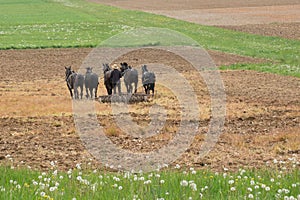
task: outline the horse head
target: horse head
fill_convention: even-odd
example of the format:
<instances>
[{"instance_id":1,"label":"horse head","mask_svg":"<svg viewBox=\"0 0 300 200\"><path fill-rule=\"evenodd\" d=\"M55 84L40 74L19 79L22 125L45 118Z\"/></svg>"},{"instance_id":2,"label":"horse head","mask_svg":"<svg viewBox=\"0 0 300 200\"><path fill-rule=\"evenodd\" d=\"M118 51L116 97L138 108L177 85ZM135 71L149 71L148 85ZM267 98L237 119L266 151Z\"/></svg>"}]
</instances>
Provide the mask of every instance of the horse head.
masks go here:
<instances>
[{"instance_id":1,"label":"horse head","mask_svg":"<svg viewBox=\"0 0 300 200\"><path fill-rule=\"evenodd\" d=\"M102 66L103 66L103 70L104 74L108 71L112 70L111 69L108 63L103 63Z\"/></svg>"},{"instance_id":2,"label":"horse head","mask_svg":"<svg viewBox=\"0 0 300 200\"><path fill-rule=\"evenodd\" d=\"M125 62L121 63L120 62L121 68L120 69L123 74L128 68L129 70L129 67L127 63Z\"/></svg>"},{"instance_id":3,"label":"horse head","mask_svg":"<svg viewBox=\"0 0 300 200\"><path fill-rule=\"evenodd\" d=\"M73 71L72 70L70 65L69 67L65 67L65 71L66 69L65 74L65 79L67 82L68 77L73 73L75 72Z\"/></svg>"},{"instance_id":4,"label":"horse head","mask_svg":"<svg viewBox=\"0 0 300 200\"><path fill-rule=\"evenodd\" d=\"M142 73L148 72L147 66L146 65L142 65Z\"/></svg>"},{"instance_id":5,"label":"horse head","mask_svg":"<svg viewBox=\"0 0 300 200\"><path fill-rule=\"evenodd\" d=\"M94 68L90 67L87 67L86 70L87 70L86 73L92 73L92 69Z\"/></svg>"}]
</instances>

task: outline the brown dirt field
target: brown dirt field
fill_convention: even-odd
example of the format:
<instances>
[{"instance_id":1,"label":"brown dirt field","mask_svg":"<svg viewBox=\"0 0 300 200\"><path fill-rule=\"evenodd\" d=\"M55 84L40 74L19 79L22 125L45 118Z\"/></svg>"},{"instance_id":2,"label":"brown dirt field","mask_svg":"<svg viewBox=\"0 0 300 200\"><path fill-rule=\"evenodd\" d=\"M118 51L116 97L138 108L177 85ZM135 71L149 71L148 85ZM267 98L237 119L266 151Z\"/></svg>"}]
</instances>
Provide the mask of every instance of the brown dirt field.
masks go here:
<instances>
[{"instance_id":1,"label":"brown dirt field","mask_svg":"<svg viewBox=\"0 0 300 200\"><path fill-rule=\"evenodd\" d=\"M250 33L253 34L269 36L275 36L290 39L295 39L300 40L300 23L272 23L270 24L254 24L250 25L232 26L219 26L219 27L232 30Z\"/></svg>"},{"instance_id":2,"label":"brown dirt field","mask_svg":"<svg viewBox=\"0 0 300 200\"><path fill-rule=\"evenodd\" d=\"M174 18L200 24L218 26L223 28L245 32L255 34L270 36L276 36L291 39L295 39L299 40L300 20L300 5L298 0L280 0L274 1L270 0L256 1L243 1L237 0L223 1L217 0L209 1L187 0L183 4L181 0L176 0L171 3L167 1L154 1L136 0L118 1L96 0L90 0L90 1L119 7L129 9L140 10L156 14L163 15Z\"/></svg>"},{"instance_id":3,"label":"brown dirt field","mask_svg":"<svg viewBox=\"0 0 300 200\"><path fill-rule=\"evenodd\" d=\"M72 103L64 79L64 66L72 65L76 70L92 49L45 49L43 50L14 50L0 51L0 94L1 112L0 125L0 162L7 163L6 155L11 155L15 164L28 165L34 168L45 169L50 168L50 161L58 161L57 165L61 169L68 169L74 167L76 163L84 163L91 162L93 166L99 166L96 161L85 149L75 129L72 113ZM181 73L190 80L198 96L198 100L204 111L200 118L200 128L191 146L176 162L183 165L220 170L225 166L234 169L241 167L263 167L266 161L271 161L275 158L279 160L286 160L293 156L300 160L300 140L299 136L300 114L300 79L250 71L222 71L221 75L224 81L227 98L226 103L226 115L224 131L215 147L206 157L199 159L197 155L207 129L210 116L209 105L209 96L202 80L191 75L188 70ZM171 98L166 94L167 90L157 86L157 93L150 105L157 103L166 106L170 111L170 116L163 131L157 136L142 140L137 140L121 132L113 125L105 125L112 120L109 104L96 103L100 123L106 128L106 133L114 143L126 149L138 152L151 151L160 147L173 136L178 128L176 124L178 120L176 98ZM189 66L184 60L168 53L148 50L142 50L122 57L118 61L124 60L136 67L143 63L153 60L172 66ZM215 52L209 52L218 65L247 62L260 62L251 58L242 57ZM141 123L149 121L147 111L147 102L132 106L132 115L135 121ZM101 95L105 92L102 79L99 87Z\"/></svg>"},{"instance_id":4,"label":"brown dirt field","mask_svg":"<svg viewBox=\"0 0 300 200\"><path fill-rule=\"evenodd\" d=\"M218 0L212 0L208 1L200 0L184 0L186 1L178 0L167 1L155 0L150 1L146 0L86 0L89 1L104 4L120 7L127 9L144 10L185 10L204 9L227 8L253 7L272 6L288 5L292 5L299 4L299 0L253 0L249 1L233 0L222 1Z\"/></svg>"},{"instance_id":5,"label":"brown dirt field","mask_svg":"<svg viewBox=\"0 0 300 200\"><path fill-rule=\"evenodd\" d=\"M102 167L87 151L76 132L72 111L72 103L64 79L64 66L72 65L76 70L91 50L87 48L77 49L12 50L0 51L0 133L0 163L7 164L9 159L6 155L11 155L14 165L28 165L34 168L45 169L51 168L50 161L57 161L58 168L66 170L73 167L78 163L90 163L95 167ZM222 71L221 75L224 82L226 95L226 114L224 131L214 148L210 153L203 158L197 156L207 130L210 117L209 97L206 86L201 78L191 75L190 70L180 71L190 82L198 97L198 102L203 112L200 118L200 129L189 149L175 162L185 166L222 170L223 166L233 170L242 167L264 168L266 162L274 159L283 160L293 157L300 161L300 79L250 71ZM276 36L292 39L299 39L299 0L268 0L242 1L238 0L222 1L218 0L206 1L187 0L183 5L181 0L167 1L159 1L131 0L123 1L91 0L91 1L125 8L142 10L202 24L221 26L225 28L257 34ZM145 139L136 139L121 132L116 124L106 125L113 121L110 105L96 103L98 121L105 127L107 136L116 144L124 149L128 149L135 152L148 152L159 148L172 139L178 128L178 102L167 89L157 86L157 94L151 102L131 105L131 114L134 120L141 125L149 123L148 108L155 103L161 104L168 109L168 118L162 132L155 136ZM165 52L149 51L138 51L121 58L117 61L126 61L135 67L147 62L154 61L175 67L179 65L188 68L188 64L180 58ZM217 65L229 65L235 63L258 63L262 60L217 52L208 51ZM99 94L105 94L103 83L101 79L99 89Z\"/></svg>"}]
</instances>

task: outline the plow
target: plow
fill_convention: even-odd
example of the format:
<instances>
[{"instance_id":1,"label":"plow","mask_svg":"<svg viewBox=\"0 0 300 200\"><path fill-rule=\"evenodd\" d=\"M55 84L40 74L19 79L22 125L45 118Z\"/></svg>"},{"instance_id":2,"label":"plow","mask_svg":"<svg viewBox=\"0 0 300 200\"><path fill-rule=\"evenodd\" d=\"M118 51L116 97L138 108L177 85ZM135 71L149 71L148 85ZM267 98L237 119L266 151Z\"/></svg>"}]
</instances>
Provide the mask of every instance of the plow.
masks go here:
<instances>
[{"instance_id":1,"label":"plow","mask_svg":"<svg viewBox=\"0 0 300 200\"><path fill-rule=\"evenodd\" d=\"M135 93L133 94L127 94L109 95L105 95L99 96L95 99L98 101L102 103L115 103L119 102L128 103L132 103L145 102L149 101L149 99L151 95L139 93Z\"/></svg>"}]
</instances>

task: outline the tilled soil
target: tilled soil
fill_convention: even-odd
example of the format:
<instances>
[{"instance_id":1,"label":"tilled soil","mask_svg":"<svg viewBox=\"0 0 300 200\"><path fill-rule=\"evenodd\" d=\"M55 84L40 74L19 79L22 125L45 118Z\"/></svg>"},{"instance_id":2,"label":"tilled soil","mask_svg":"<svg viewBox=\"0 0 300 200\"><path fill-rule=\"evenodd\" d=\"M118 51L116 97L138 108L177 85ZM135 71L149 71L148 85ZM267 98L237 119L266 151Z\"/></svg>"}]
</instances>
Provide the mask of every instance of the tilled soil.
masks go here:
<instances>
[{"instance_id":1,"label":"tilled soil","mask_svg":"<svg viewBox=\"0 0 300 200\"><path fill-rule=\"evenodd\" d=\"M253 34L269 36L273 36L285 38L290 39L295 39L300 40L300 25L299 21L294 23L281 23L261 24L255 24L247 25L233 26L227 25L229 26L219 26L219 27L232 30L250 33Z\"/></svg>"},{"instance_id":2,"label":"tilled soil","mask_svg":"<svg viewBox=\"0 0 300 200\"><path fill-rule=\"evenodd\" d=\"M185 70L181 73L189 79L196 92L199 102L204 110L200 120L200 128L190 147L174 163L189 166L210 168L214 170L220 170L224 167L235 169L241 167L263 167L265 163L275 158L285 160L292 156L300 157L299 125L300 121L300 79L296 78L252 71L221 71L221 76L224 83L226 95L226 113L224 130L216 144L209 154L204 157L198 157L199 149L203 143L210 119L209 102L209 95L202 80L195 78L188 65L184 60L169 53L150 49L137 51L122 57L117 61L126 61L135 67L153 60L176 68L178 62ZM15 164L28 165L34 168L45 169L51 167L50 161L56 161L59 168L64 170L74 167L76 163L90 163L97 168L105 163L98 163L85 148L76 130L72 113L72 103L64 79L64 66L72 66L77 70L91 49L44 49L42 50L16 50L0 51L0 78L1 104L0 133L0 160L4 163L8 162L7 155L11 155ZM157 94L152 101L163 104L171 110L164 129L156 136L145 139L135 138L121 132L114 124L110 109L110 105L97 103L99 123L105 128L107 136L117 145L124 149L136 152L149 152L160 148L175 135L178 128L179 117L176 110L176 98L166 96L165 91L162 87L157 86ZM261 62L252 58L243 57L214 52L209 52L212 57L218 65L248 62ZM142 103L133 106L130 114L138 124L149 123L148 113L142 110L147 107L147 103ZM102 78L99 87L101 94L105 94Z\"/></svg>"}]
</instances>

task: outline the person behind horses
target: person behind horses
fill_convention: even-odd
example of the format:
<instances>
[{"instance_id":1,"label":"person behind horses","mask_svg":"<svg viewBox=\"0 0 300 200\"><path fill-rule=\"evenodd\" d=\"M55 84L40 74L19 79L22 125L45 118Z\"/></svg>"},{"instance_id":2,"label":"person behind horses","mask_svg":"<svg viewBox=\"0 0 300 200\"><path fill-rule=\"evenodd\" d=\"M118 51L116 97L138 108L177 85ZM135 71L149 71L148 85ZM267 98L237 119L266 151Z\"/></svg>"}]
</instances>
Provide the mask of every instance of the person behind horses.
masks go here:
<instances>
[{"instance_id":1,"label":"person behind horses","mask_svg":"<svg viewBox=\"0 0 300 200\"><path fill-rule=\"evenodd\" d=\"M117 64L113 64L112 69L114 70L111 73L111 78L114 94L116 94L116 88L118 88L118 93L120 96L121 92L121 84L120 79L122 76L122 75Z\"/></svg>"}]
</instances>

